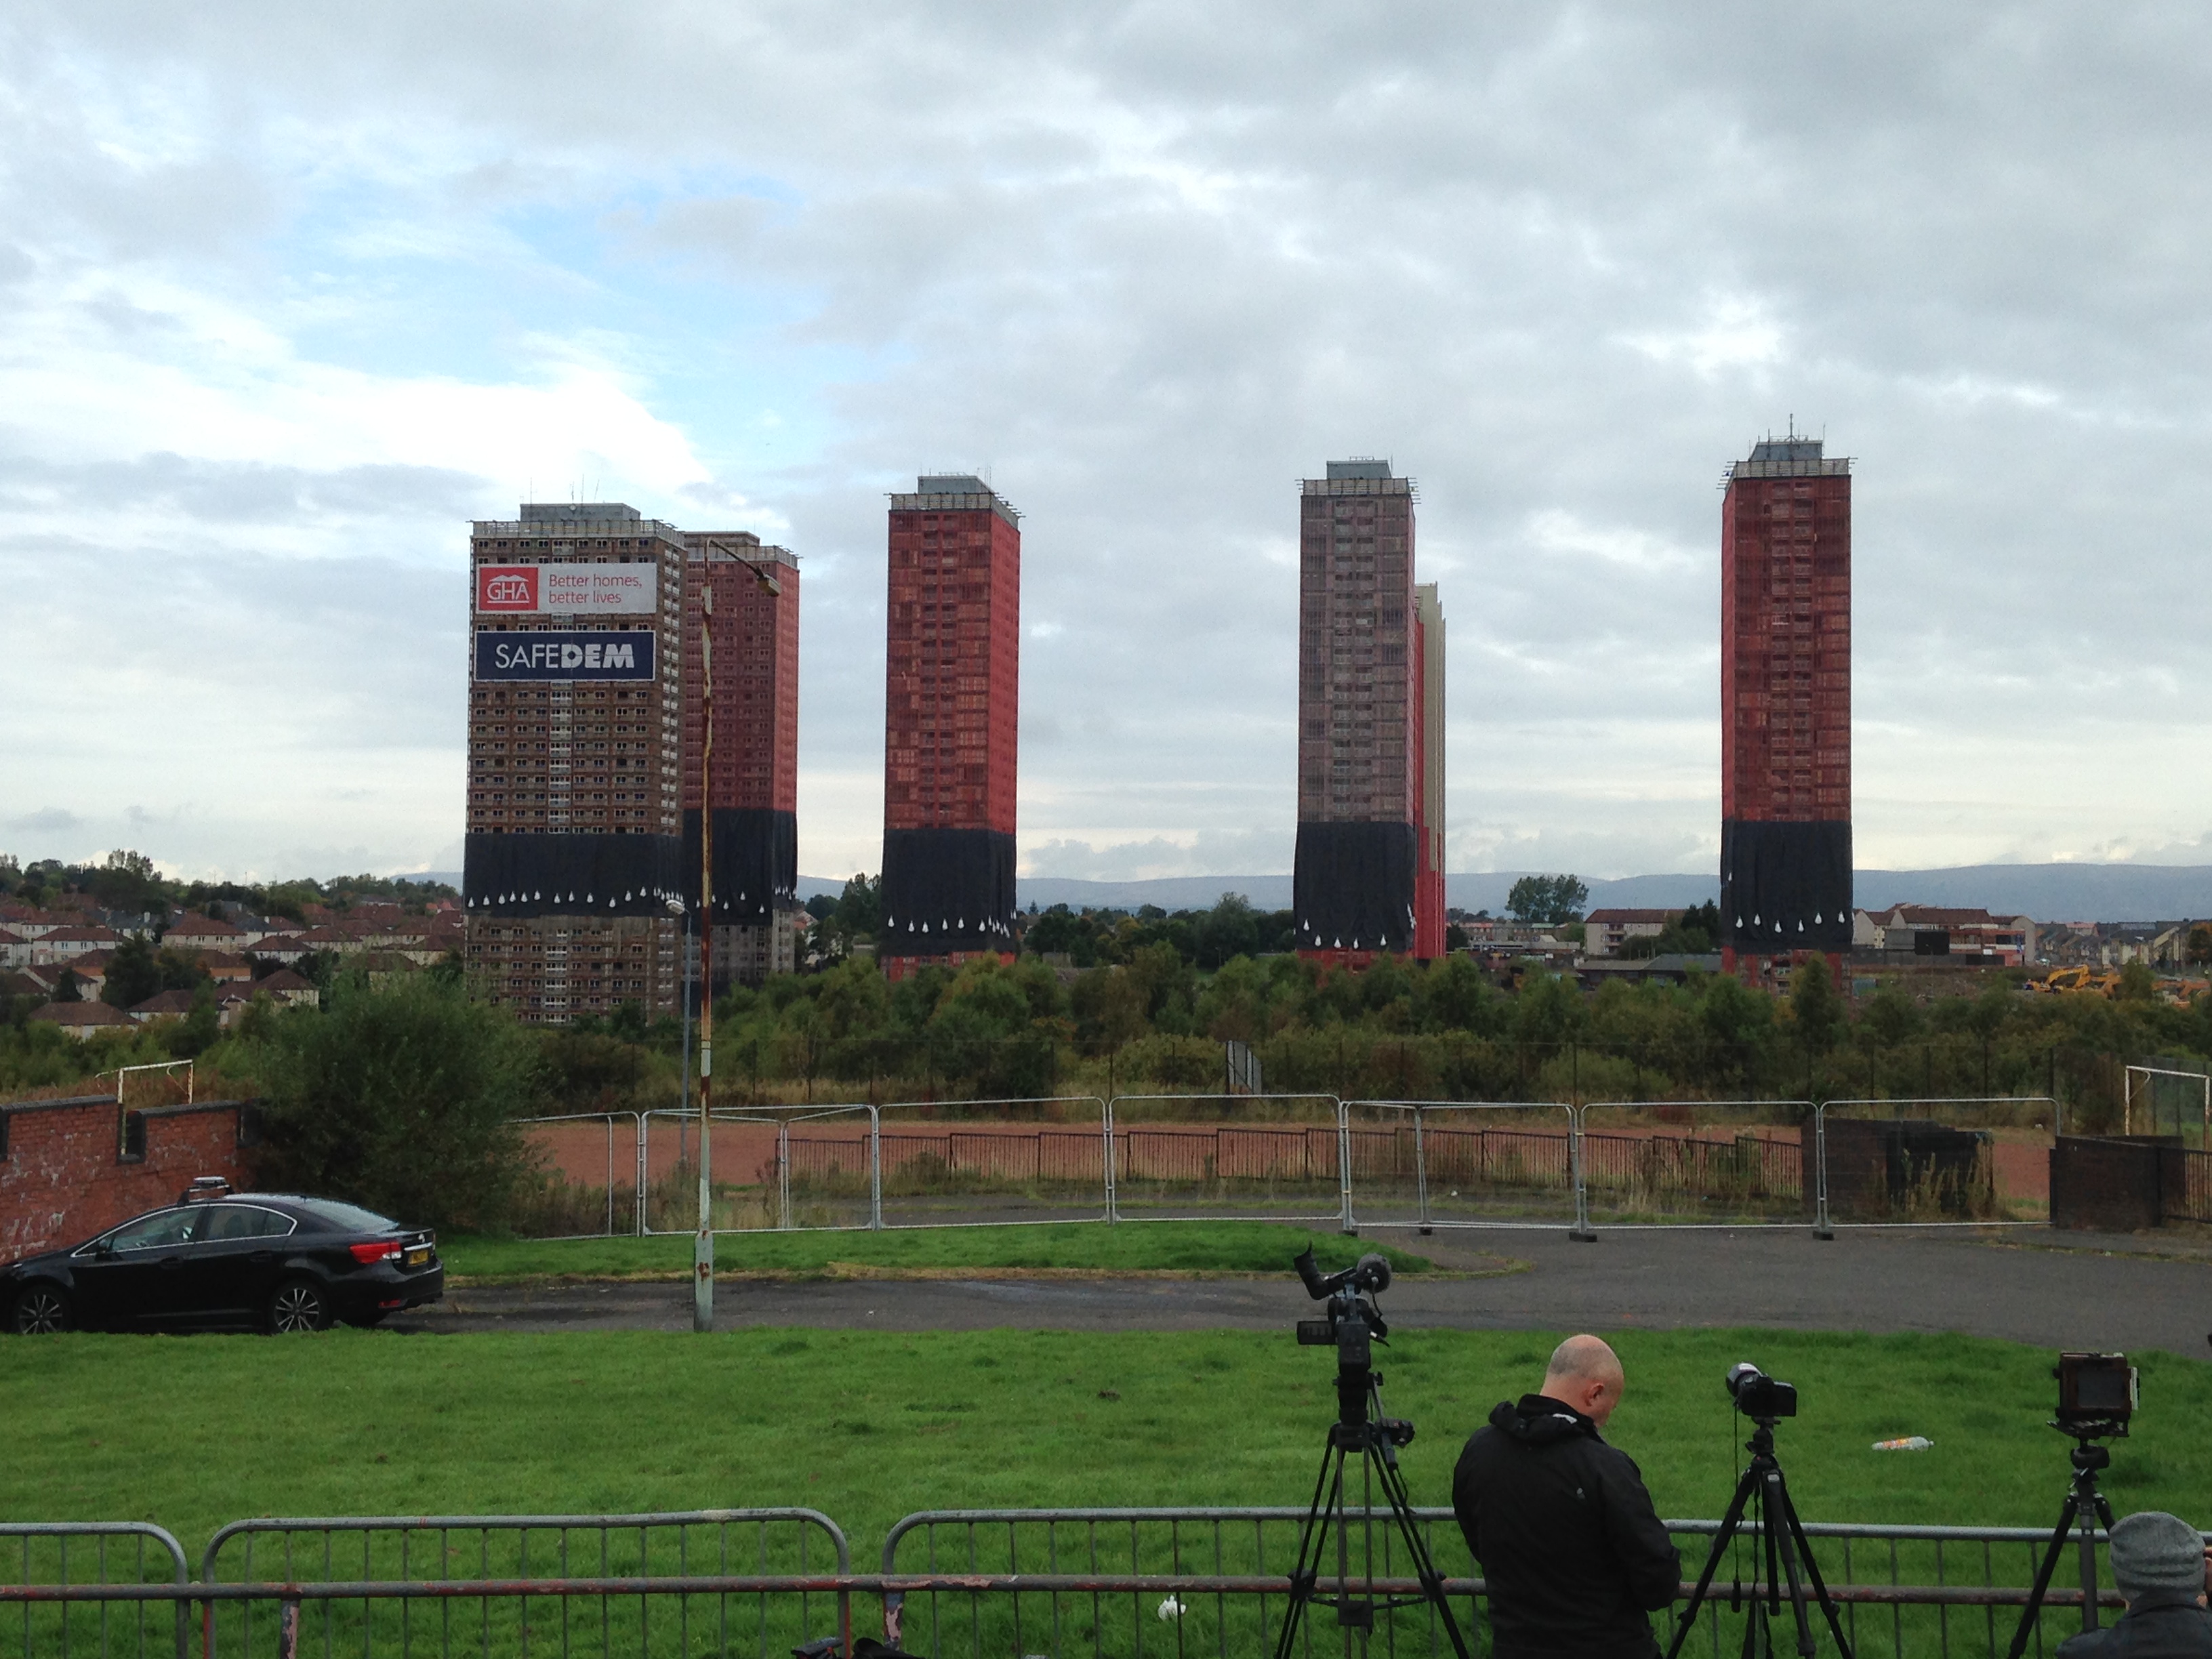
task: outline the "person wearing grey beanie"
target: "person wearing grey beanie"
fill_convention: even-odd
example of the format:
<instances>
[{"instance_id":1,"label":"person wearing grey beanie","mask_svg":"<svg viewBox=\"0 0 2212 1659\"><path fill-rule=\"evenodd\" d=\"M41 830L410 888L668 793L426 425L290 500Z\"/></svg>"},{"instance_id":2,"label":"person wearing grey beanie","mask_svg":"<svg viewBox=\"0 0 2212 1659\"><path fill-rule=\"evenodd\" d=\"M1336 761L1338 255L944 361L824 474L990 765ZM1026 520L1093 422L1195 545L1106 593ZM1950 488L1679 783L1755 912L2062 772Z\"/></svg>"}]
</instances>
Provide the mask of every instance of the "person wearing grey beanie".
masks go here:
<instances>
[{"instance_id":1,"label":"person wearing grey beanie","mask_svg":"<svg viewBox=\"0 0 2212 1659\"><path fill-rule=\"evenodd\" d=\"M2212 1659L2212 1613L2206 1610L2208 1585L2212 1585L2212 1560L2197 1530L2171 1513L2148 1511L2130 1515L2113 1524L2109 1534L2109 1556L2113 1581L2128 1602L2128 1611L2111 1627L2069 1637L2058 1646L2058 1659Z\"/></svg>"}]
</instances>

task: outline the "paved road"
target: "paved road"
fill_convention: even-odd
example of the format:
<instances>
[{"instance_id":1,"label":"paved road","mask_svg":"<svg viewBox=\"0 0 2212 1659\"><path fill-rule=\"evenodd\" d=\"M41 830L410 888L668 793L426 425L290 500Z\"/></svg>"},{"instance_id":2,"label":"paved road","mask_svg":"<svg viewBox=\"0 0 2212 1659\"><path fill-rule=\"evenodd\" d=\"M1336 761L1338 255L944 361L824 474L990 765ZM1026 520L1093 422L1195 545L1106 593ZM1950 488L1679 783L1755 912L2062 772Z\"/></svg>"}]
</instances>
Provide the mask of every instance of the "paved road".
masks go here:
<instances>
[{"instance_id":1,"label":"paved road","mask_svg":"<svg viewBox=\"0 0 2212 1659\"><path fill-rule=\"evenodd\" d=\"M1794 1328L1962 1332L2052 1347L2158 1348L2203 1358L2212 1325L2212 1258L2147 1253L2139 1241L2025 1232L1996 1236L1846 1231L1826 1243L1795 1231L1611 1232L1586 1245L1550 1231L1407 1241L1445 1265L1476 1265L1484 1251L1509 1255L1527 1266L1504 1276L1425 1281L1405 1276L1387 1293L1386 1311L1403 1325L1460 1328L1672 1328L1743 1324ZM1288 1274L1279 1280L1120 1279L726 1283L717 1289L717 1324L899 1330L1011 1328L1107 1329L1283 1328L1310 1309ZM456 1290L443 1306L392 1325L418 1331L689 1328L691 1299L687 1284Z\"/></svg>"}]
</instances>

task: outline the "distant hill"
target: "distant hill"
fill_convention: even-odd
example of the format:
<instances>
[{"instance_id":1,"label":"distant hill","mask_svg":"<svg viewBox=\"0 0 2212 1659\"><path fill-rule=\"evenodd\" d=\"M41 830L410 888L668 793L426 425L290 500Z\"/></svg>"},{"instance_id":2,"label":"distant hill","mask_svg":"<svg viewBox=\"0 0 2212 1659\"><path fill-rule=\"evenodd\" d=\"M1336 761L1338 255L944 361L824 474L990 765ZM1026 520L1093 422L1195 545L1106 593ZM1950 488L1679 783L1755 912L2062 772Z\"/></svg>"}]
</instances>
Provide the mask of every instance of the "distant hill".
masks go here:
<instances>
[{"instance_id":1,"label":"distant hill","mask_svg":"<svg viewBox=\"0 0 2212 1659\"><path fill-rule=\"evenodd\" d=\"M1855 876L1856 901L1862 908L1884 908L1901 902L1974 907L2049 921L2135 922L2212 916L2212 866L2059 863L2034 865L1990 865L1913 871L1860 870ZM1291 877L1280 874L1169 878L1117 882L1055 878L1023 878L1016 884L1019 905L1134 908L1147 902L1170 910L1211 907L1224 892L1238 892L1262 910L1289 907ZM1587 880L1592 908L1684 908L1717 897L1717 875L1674 873ZM1449 903L1465 909L1502 912L1507 893L1522 872L1452 873L1448 878ZM842 880L801 877L799 897L842 892Z\"/></svg>"}]
</instances>

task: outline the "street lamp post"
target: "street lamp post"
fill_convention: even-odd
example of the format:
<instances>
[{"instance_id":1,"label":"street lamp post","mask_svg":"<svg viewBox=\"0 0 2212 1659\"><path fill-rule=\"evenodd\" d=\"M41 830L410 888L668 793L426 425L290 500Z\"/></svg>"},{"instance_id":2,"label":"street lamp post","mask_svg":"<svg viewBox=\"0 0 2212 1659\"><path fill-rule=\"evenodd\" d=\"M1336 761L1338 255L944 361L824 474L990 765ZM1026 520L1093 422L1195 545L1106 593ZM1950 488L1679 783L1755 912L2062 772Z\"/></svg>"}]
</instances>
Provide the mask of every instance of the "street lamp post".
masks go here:
<instances>
[{"instance_id":1,"label":"street lamp post","mask_svg":"<svg viewBox=\"0 0 2212 1659\"><path fill-rule=\"evenodd\" d=\"M713 1328L714 1249L712 1211L710 1115L713 1006L712 972L713 913L712 909L713 817L708 788L714 730L714 703L711 654L712 589L702 591L702 657L704 726L700 763L699 798L701 803L702 858L699 933L701 1000L698 1078L699 1181L697 1230L695 1237L694 1332L708 1333Z\"/></svg>"}]
</instances>

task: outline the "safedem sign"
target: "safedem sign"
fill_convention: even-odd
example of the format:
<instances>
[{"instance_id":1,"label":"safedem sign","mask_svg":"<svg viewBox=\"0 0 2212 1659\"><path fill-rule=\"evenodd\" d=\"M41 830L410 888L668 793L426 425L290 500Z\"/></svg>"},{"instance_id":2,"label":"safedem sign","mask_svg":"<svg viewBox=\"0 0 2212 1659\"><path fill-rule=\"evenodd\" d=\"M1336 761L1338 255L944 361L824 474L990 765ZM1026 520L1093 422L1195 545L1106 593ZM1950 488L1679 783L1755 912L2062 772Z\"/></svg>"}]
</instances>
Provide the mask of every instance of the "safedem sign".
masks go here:
<instances>
[{"instance_id":1,"label":"safedem sign","mask_svg":"<svg viewBox=\"0 0 2212 1659\"><path fill-rule=\"evenodd\" d=\"M484 564L475 567L476 610L481 613L556 615L653 615L658 608L657 566L643 562L623 564L557 563Z\"/></svg>"},{"instance_id":2,"label":"safedem sign","mask_svg":"<svg viewBox=\"0 0 2212 1659\"><path fill-rule=\"evenodd\" d=\"M578 630L550 632L481 631L475 635L475 678L479 680L584 681L647 681L654 678L656 636L648 629L628 631Z\"/></svg>"}]
</instances>

